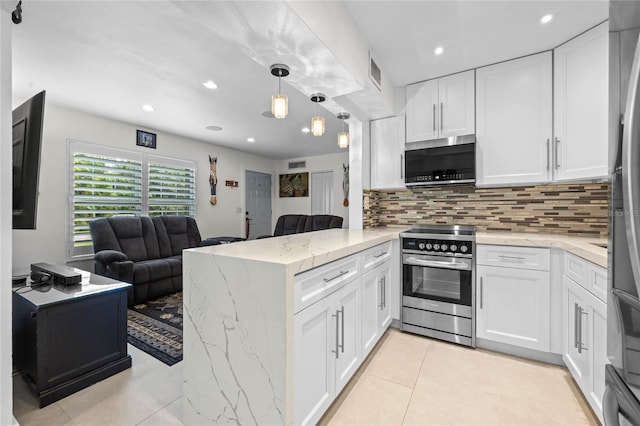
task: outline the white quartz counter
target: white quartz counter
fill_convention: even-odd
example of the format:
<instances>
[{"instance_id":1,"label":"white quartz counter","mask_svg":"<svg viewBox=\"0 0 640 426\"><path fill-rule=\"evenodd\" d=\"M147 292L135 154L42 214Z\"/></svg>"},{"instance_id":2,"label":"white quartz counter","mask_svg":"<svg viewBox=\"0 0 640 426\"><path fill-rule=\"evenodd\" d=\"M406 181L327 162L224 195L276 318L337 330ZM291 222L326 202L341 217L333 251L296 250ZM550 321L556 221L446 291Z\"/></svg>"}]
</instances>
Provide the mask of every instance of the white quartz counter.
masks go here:
<instances>
[{"instance_id":1,"label":"white quartz counter","mask_svg":"<svg viewBox=\"0 0 640 426\"><path fill-rule=\"evenodd\" d=\"M357 230L343 229L332 229L249 241L190 249L185 251L196 251L202 253L208 253L220 258L231 258L249 261L282 265L286 267L288 273L296 274L330 262L396 238L403 229L382 228L378 229Z\"/></svg>"}]
</instances>

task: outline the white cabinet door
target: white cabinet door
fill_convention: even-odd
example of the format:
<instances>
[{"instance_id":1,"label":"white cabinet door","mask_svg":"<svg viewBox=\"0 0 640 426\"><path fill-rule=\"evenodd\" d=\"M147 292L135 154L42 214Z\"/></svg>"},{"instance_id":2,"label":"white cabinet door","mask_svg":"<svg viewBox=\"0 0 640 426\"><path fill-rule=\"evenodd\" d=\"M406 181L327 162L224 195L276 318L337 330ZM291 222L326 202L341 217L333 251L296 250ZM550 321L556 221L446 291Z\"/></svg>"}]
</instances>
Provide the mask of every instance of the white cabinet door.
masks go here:
<instances>
[{"instance_id":1,"label":"white cabinet door","mask_svg":"<svg viewBox=\"0 0 640 426\"><path fill-rule=\"evenodd\" d=\"M579 285L565 275L563 275L563 360L578 384L583 389L588 389L591 378L589 356L588 350L583 350L581 343L585 341L585 336L589 336L589 330L581 329L584 324L588 326L588 322L583 321L582 318L587 311L588 304L587 303L588 293Z\"/></svg>"},{"instance_id":2,"label":"white cabinet door","mask_svg":"<svg viewBox=\"0 0 640 426\"><path fill-rule=\"evenodd\" d=\"M452 75L438 79L438 97L439 103L437 107L439 115L436 125L439 129L439 138L471 134L475 134L475 93L474 70L464 72Z\"/></svg>"},{"instance_id":3,"label":"white cabinet door","mask_svg":"<svg viewBox=\"0 0 640 426\"><path fill-rule=\"evenodd\" d=\"M404 116L399 116L370 121L371 155L371 189L387 189L404 188L404 157L405 127Z\"/></svg>"},{"instance_id":4,"label":"white cabinet door","mask_svg":"<svg viewBox=\"0 0 640 426\"><path fill-rule=\"evenodd\" d=\"M334 299L335 318L339 321L339 325L335 328L338 335L337 343L338 342L335 362L336 366L335 371L335 396L339 393L353 375L362 362L361 339L361 310L360 306L361 300L361 280L357 279L345 286L330 297Z\"/></svg>"},{"instance_id":5,"label":"white cabinet door","mask_svg":"<svg viewBox=\"0 0 640 426\"><path fill-rule=\"evenodd\" d=\"M331 404L335 396L335 371L336 366L335 359L336 354L331 351L337 348L335 329L340 324L336 320L336 311L330 295L298 313L294 318L294 345L295 349L294 368L294 424L299 425L316 424L322 415Z\"/></svg>"},{"instance_id":6,"label":"white cabinet door","mask_svg":"<svg viewBox=\"0 0 640 426\"><path fill-rule=\"evenodd\" d=\"M439 127L437 125L438 121L437 116L439 112L438 89L438 80L431 80L425 82L413 84L406 87L406 142L414 142L434 139L438 138Z\"/></svg>"},{"instance_id":7,"label":"white cabinet door","mask_svg":"<svg viewBox=\"0 0 640 426\"><path fill-rule=\"evenodd\" d=\"M592 407L602 423L603 422L602 411L602 405L605 387L605 365L609 363L607 356L607 309L606 304L591 294L588 312L588 318L583 318L584 323L590 322L590 334L586 343L586 349L591 352L591 360L592 362L590 370L592 373L591 377L590 390L587 394Z\"/></svg>"},{"instance_id":8,"label":"white cabinet door","mask_svg":"<svg viewBox=\"0 0 640 426\"><path fill-rule=\"evenodd\" d=\"M379 335L382 335L391 323L392 319L391 314L391 288L393 284L391 277L392 277L392 268L390 260L386 262L378 267L378 274L381 290L380 288L381 299L378 310L378 317L377 326Z\"/></svg>"},{"instance_id":9,"label":"white cabinet door","mask_svg":"<svg viewBox=\"0 0 640 426\"><path fill-rule=\"evenodd\" d=\"M380 335L378 327L378 313L380 302L379 303L381 285L378 274L378 267L366 273L362 278L362 320L361 325L363 358L367 356L379 339Z\"/></svg>"},{"instance_id":10,"label":"white cabinet door","mask_svg":"<svg viewBox=\"0 0 640 426\"><path fill-rule=\"evenodd\" d=\"M477 321L476 325L477 337L494 341L547 352L549 351L550 339L549 323L550 319L550 275L548 271L542 271L486 266L478 266L477 271L479 279L479 284L477 300Z\"/></svg>"},{"instance_id":11,"label":"white cabinet door","mask_svg":"<svg viewBox=\"0 0 640 426\"><path fill-rule=\"evenodd\" d=\"M552 55L550 51L481 68L476 70L476 104L477 124L476 141L477 186L490 185L515 185L541 183L551 181L552 97Z\"/></svg>"},{"instance_id":12,"label":"white cabinet door","mask_svg":"<svg viewBox=\"0 0 640 426\"><path fill-rule=\"evenodd\" d=\"M573 39L554 50L554 120L555 180L570 180L605 177L608 173L608 69L609 65L608 54L608 21Z\"/></svg>"}]
</instances>

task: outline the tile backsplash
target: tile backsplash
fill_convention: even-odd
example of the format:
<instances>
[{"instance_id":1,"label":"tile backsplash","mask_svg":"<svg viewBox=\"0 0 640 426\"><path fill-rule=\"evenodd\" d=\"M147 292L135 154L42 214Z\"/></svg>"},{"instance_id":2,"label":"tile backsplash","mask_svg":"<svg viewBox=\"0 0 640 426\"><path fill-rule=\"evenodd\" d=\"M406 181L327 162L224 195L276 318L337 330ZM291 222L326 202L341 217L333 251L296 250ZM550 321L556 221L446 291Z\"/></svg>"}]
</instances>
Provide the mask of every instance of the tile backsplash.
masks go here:
<instances>
[{"instance_id":1,"label":"tile backsplash","mask_svg":"<svg viewBox=\"0 0 640 426\"><path fill-rule=\"evenodd\" d=\"M364 190L363 219L365 227L423 224L449 224L474 225L479 230L555 233L586 236L606 236L608 232L608 217L610 184L606 182L588 184L566 184L497 188L478 188L468 185L461 185L399 190Z\"/></svg>"}]
</instances>

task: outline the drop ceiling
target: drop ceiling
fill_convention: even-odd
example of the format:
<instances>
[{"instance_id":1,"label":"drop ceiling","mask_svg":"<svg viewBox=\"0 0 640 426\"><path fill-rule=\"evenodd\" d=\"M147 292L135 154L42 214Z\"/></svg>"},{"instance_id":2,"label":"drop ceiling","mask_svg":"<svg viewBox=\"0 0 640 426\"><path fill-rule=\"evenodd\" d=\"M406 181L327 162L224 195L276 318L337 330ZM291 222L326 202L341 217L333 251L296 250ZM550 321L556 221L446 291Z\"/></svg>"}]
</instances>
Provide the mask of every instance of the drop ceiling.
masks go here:
<instances>
[{"instance_id":1,"label":"drop ceiling","mask_svg":"<svg viewBox=\"0 0 640 426\"><path fill-rule=\"evenodd\" d=\"M320 110L327 120L327 132L319 138L301 132L318 109L308 98L312 91L323 91L333 98L362 90L358 76L352 76L285 1L254 2L188 1L27 1L23 2L23 23L13 27L13 95L18 102L46 88L48 102L126 122L151 130L171 133L272 158L282 159L341 152L335 141L342 124L335 116L337 104ZM555 47L563 41L608 18L607 1L517 1L511 2L347 1L342 4L364 36L382 70L396 88L410 83ZM283 90L289 97L289 116L282 120L262 117L263 112L270 109L270 96L276 93L277 79L268 72L269 65L281 62L291 66L292 74L283 81ZM537 21L543 13L555 13L554 21L543 28ZM201 86L205 80L214 80L219 87L212 91ZM445 47L445 53L437 58L432 53L437 44ZM141 109L142 104L152 104L156 111L149 113ZM207 131L207 126L222 126L219 132ZM366 96L362 96L360 107L366 112ZM250 137L256 138L253 144L245 140Z\"/></svg>"}]
</instances>

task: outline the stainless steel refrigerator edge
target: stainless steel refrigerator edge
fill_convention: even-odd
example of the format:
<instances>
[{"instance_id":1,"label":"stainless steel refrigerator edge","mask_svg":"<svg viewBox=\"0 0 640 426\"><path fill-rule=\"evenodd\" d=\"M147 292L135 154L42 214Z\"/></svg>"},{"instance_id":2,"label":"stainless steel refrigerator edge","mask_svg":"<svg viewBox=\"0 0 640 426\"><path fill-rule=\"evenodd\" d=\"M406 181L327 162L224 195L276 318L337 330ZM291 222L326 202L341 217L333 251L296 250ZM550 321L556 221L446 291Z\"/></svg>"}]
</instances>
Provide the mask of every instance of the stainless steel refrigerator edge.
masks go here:
<instances>
[{"instance_id":1,"label":"stainless steel refrigerator edge","mask_svg":"<svg viewBox=\"0 0 640 426\"><path fill-rule=\"evenodd\" d=\"M609 426L621 424L640 424L640 301L638 297L640 285L640 177L640 96L638 92L640 75L640 46L637 41L640 30L640 1L610 1L610 11L609 126L610 157L613 161L610 166L612 187L611 194L608 264L609 293L607 307L607 354L611 365L606 367L606 388L603 407L605 424Z\"/></svg>"}]
</instances>

